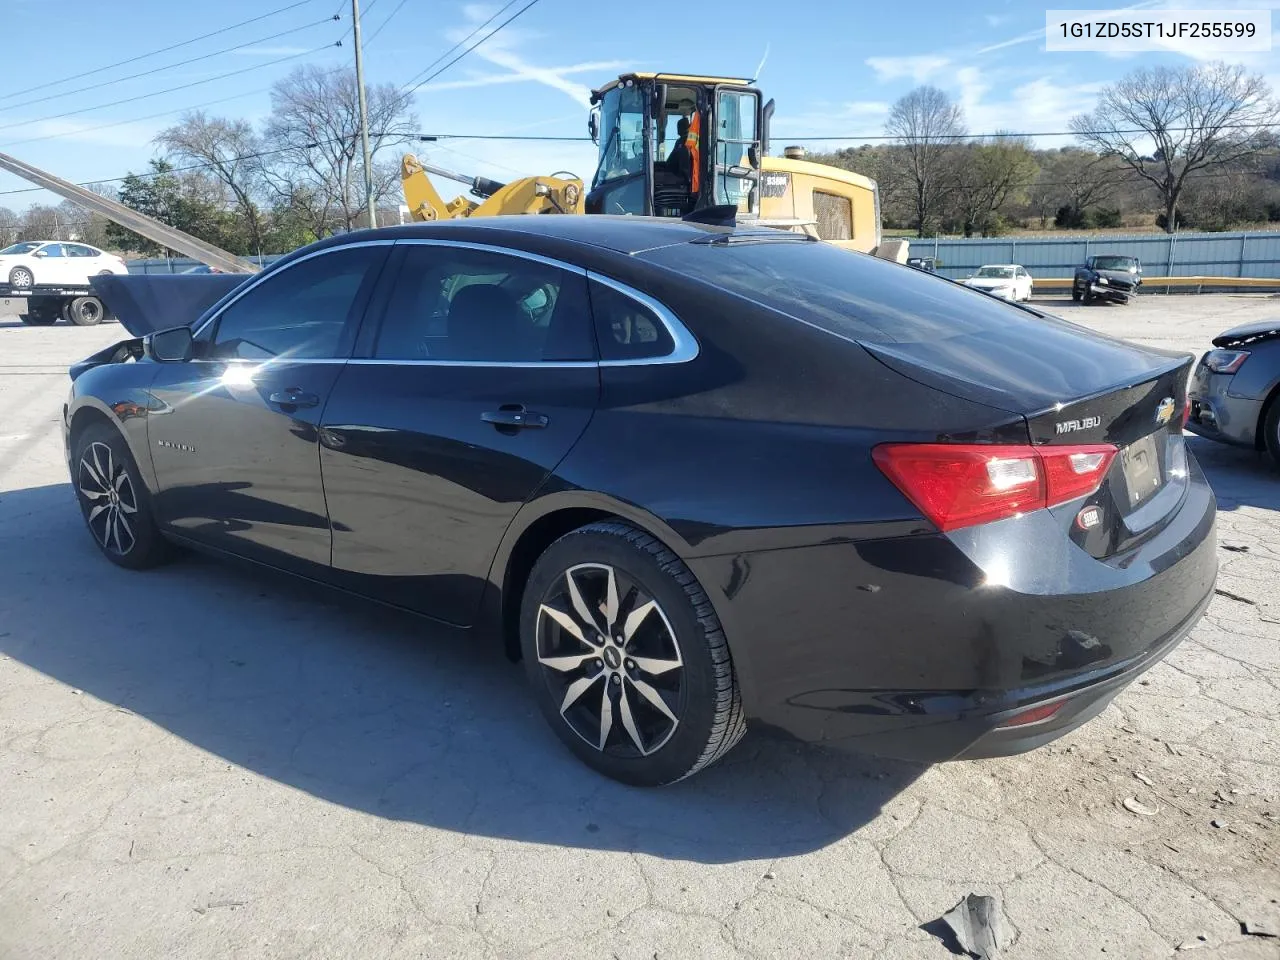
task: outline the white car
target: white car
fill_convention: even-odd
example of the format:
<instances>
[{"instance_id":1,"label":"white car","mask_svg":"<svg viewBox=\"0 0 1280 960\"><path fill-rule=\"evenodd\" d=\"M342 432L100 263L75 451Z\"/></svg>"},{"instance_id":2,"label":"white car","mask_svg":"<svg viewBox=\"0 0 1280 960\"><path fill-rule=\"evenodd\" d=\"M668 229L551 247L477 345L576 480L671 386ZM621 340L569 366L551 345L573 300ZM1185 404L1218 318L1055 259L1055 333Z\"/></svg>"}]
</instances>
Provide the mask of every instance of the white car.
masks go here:
<instances>
[{"instance_id":1,"label":"white car","mask_svg":"<svg viewBox=\"0 0 1280 960\"><path fill-rule=\"evenodd\" d=\"M1010 301L1023 301L1030 300L1032 295L1033 279L1023 266L1014 264L982 265L975 274L963 281L964 285Z\"/></svg>"},{"instance_id":2,"label":"white car","mask_svg":"<svg viewBox=\"0 0 1280 960\"><path fill-rule=\"evenodd\" d=\"M91 276L105 274L128 274L128 269L123 259L88 245L74 242L24 241L12 245L0 251L0 284L7 283L14 294L21 294L37 285L66 286L86 286Z\"/></svg>"}]
</instances>

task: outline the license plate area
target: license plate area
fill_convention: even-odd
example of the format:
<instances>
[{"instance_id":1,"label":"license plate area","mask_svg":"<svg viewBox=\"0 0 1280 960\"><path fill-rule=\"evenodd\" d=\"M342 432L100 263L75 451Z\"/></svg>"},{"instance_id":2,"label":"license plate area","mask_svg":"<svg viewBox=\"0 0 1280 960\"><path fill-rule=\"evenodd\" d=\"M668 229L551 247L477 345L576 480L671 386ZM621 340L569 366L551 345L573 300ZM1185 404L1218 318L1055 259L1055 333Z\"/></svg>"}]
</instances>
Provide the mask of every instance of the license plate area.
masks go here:
<instances>
[{"instance_id":1,"label":"license plate area","mask_svg":"<svg viewBox=\"0 0 1280 960\"><path fill-rule=\"evenodd\" d=\"M1123 448L1120 452L1121 466L1130 510L1135 509L1147 501L1160 490L1165 482L1155 435L1149 435Z\"/></svg>"}]
</instances>

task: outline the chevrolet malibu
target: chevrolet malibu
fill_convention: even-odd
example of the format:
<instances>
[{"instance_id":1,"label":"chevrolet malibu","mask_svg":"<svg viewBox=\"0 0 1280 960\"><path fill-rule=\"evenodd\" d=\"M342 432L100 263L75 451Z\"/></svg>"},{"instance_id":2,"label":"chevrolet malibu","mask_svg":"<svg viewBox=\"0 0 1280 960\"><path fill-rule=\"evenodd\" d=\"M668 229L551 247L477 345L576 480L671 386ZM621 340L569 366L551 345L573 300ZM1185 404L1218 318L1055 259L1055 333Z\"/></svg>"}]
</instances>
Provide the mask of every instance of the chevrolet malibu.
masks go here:
<instances>
[{"instance_id":1,"label":"chevrolet malibu","mask_svg":"<svg viewBox=\"0 0 1280 960\"><path fill-rule=\"evenodd\" d=\"M87 529L106 559L125 568L152 567L181 544L268 566L424 615L464 643L492 638L524 666L533 696L563 744L599 773L636 785L683 779L725 756L748 728L860 752L932 762L1027 751L1084 723L1185 636L1208 602L1216 577L1214 496L1182 438L1191 357L1120 342L917 270L777 230L596 216L503 218L405 226L330 238L295 252L253 278L190 278L230 288L188 324L181 311L117 312L135 336L76 365L63 423L68 466Z\"/></svg>"}]
</instances>

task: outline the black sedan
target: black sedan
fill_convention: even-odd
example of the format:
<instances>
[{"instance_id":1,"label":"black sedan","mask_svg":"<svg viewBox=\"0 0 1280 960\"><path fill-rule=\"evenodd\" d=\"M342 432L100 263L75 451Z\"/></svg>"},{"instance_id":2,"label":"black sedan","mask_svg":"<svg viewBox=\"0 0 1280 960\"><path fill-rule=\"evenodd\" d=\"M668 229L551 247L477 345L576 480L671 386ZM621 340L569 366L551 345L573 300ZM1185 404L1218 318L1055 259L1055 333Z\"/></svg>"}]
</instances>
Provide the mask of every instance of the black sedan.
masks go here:
<instances>
[{"instance_id":1,"label":"black sedan","mask_svg":"<svg viewBox=\"0 0 1280 960\"><path fill-rule=\"evenodd\" d=\"M1214 496L1182 440L1190 358L1120 342L920 271L782 231L631 218L542 216L417 225L344 235L301 249L234 287L188 326L180 316L124 319L140 336L76 364L64 419L67 460L84 519L102 553L124 568L151 567L180 544L254 561L429 616L466 641L493 638L525 665L534 696L559 737L589 766L623 781L651 786L684 778L725 755L750 724L763 731L888 756L934 761L1021 752L1082 724L1188 633L1211 596L1216 573Z\"/></svg>"}]
</instances>

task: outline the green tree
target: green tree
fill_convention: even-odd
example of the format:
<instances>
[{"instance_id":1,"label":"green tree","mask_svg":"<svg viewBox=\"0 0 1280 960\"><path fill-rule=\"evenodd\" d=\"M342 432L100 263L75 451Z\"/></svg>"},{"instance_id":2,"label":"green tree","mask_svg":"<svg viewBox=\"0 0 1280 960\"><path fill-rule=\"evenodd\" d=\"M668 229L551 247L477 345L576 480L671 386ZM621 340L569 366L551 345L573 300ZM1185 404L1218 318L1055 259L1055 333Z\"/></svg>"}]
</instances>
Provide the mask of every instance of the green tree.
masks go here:
<instances>
[{"instance_id":1,"label":"green tree","mask_svg":"<svg viewBox=\"0 0 1280 960\"><path fill-rule=\"evenodd\" d=\"M218 199L216 189L200 176L180 175L167 160L155 159L150 162L150 170L144 174L129 174L121 183L118 193L119 201L130 208L205 241L237 253L248 253L251 245L242 233L237 233L235 219ZM161 246L112 222L105 231L107 240L118 247L151 256L161 256L167 253Z\"/></svg>"}]
</instances>

